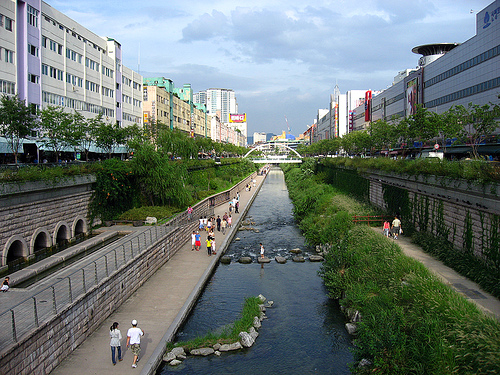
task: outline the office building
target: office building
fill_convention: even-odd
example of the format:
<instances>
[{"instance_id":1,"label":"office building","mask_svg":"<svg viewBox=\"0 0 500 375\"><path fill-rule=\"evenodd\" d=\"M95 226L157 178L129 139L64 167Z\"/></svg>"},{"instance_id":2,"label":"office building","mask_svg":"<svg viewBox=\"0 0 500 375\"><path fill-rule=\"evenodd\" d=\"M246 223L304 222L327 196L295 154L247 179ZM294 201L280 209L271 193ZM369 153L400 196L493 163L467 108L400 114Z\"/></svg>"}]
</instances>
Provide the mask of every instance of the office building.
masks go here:
<instances>
[{"instance_id":1,"label":"office building","mask_svg":"<svg viewBox=\"0 0 500 375\"><path fill-rule=\"evenodd\" d=\"M122 47L118 41L107 37L100 37L41 0L3 0L0 5L0 92L4 94L17 94L30 105L42 110L50 105L63 107L68 111L77 111L89 119L101 112L105 120L112 123L116 122L122 127L134 124L142 125L142 76L122 64Z\"/></svg>"}]
</instances>

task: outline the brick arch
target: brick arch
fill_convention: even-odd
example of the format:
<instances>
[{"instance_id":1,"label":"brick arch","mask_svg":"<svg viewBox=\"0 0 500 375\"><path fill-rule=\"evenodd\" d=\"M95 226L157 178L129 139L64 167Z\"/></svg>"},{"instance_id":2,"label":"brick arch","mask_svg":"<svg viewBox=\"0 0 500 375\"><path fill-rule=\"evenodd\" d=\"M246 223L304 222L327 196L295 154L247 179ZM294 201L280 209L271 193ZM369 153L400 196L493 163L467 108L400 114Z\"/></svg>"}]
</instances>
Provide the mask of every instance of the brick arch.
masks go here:
<instances>
[{"instance_id":1,"label":"brick arch","mask_svg":"<svg viewBox=\"0 0 500 375\"><path fill-rule=\"evenodd\" d=\"M71 232L73 238L80 234L87 234L88 232L88 227L86 219L83 216L79 215L73 220Z\"/></svg>"},{"instance_id":2,"label":"brick arch","mask_svg":"<svg viewBox=\"0 0 500 375\"><path fill-rule=\"evenodd\" d=\"M68 241L70 240L72 235L71 233L71 229L68 224L64 221L59 221L55 226L52 237L52 243L55 245L64 241Z\"/></svg>"},{"instance_id":3,"label":"brick arch","mask_svg":"<svg viewBox=\"0 0 500 375\"><path fill-rule=\"evenodd\" d=\"M9 238L6 243L3 250L1 258L1 266L7 266L7 264L12 258L16 259L21 257L26 258L29 256L29 248L27 243L25 239L18 235L14 235Z\"/></svg>"},{"instance_id":4,"label":"brick arch","mask_svg":"<svg viewBox=\"0 0 500 375\"><path fill-rule=\"evenodd\" d=\"M31 238L30 245L30 255L34 254L36 250L37 251L41 249L51 247L52 245L52 238L48 230L44 226L36 229Z\"/></svg>"}]
</instances>

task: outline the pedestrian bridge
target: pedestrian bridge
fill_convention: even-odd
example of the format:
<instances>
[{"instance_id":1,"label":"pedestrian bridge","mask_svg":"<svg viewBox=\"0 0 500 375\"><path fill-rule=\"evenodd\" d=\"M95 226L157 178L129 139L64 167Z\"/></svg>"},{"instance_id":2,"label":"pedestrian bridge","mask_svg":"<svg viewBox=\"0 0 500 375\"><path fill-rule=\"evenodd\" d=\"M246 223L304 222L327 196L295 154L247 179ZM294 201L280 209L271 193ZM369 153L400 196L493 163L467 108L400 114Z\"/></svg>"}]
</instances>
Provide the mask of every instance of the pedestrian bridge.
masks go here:
<instances>
[{"instance_id":1,"label":"pedestrian bridge","mask_svg":"<svg viewBox=\"0 0 500 375\"><path fill-rule=\"evenodd\" d=\"M302 163L303 158L297 151L286 145L276 142L270 142L261 144L253 148L244 155L244 158L247 158L255 163L269 164L292 163ZM250 155L254 152L259 152L259 155Z\"/></svg>"}]
</instances>

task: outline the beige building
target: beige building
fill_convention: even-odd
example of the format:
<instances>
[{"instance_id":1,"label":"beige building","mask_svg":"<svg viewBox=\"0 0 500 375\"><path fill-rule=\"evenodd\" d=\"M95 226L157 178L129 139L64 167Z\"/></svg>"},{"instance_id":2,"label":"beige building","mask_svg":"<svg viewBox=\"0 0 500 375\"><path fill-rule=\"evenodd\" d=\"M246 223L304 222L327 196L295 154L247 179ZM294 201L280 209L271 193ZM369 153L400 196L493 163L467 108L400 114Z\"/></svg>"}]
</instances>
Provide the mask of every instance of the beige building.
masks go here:
<instances>
[{"instance_id":1,"label":"beige building","mask_svg":"<svg viewBox=\"0 0 500 375\"><path fill-rule=\"evenodd\" d=\"M191 91L189 83L181 89L174 88L173 81L162 77L156 78L144 78L143 83L143 118L145 126L153 123L160 122L170 127L171 129L176 128L193 136L209 137L211 135L207 133L207 118L204 106L198 107L193 104Z\"/></svg>"}]
</instances>

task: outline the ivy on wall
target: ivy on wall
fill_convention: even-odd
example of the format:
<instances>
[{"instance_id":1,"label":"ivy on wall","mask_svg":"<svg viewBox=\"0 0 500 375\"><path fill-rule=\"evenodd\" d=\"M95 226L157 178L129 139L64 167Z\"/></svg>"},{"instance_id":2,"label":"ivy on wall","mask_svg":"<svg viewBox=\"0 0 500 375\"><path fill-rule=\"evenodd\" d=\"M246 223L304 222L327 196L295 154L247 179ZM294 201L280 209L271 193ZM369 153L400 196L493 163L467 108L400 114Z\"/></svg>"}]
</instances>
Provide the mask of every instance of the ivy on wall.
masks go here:
<instances>
[{"instance_id":1,"label":"ivy on wall","mask_svg":"<svg viewBox=\"0 0 500 375\"><path fill-rule=\"evenodd\" d=\"M369 202L369 194L370 182L362 176L360 176L356 170L337 168L325 166L321 163L317 165L317 171L323 175L324 181L344 193L353 196L358 199L365 202Z\"/></svg>"}]
</instances>

